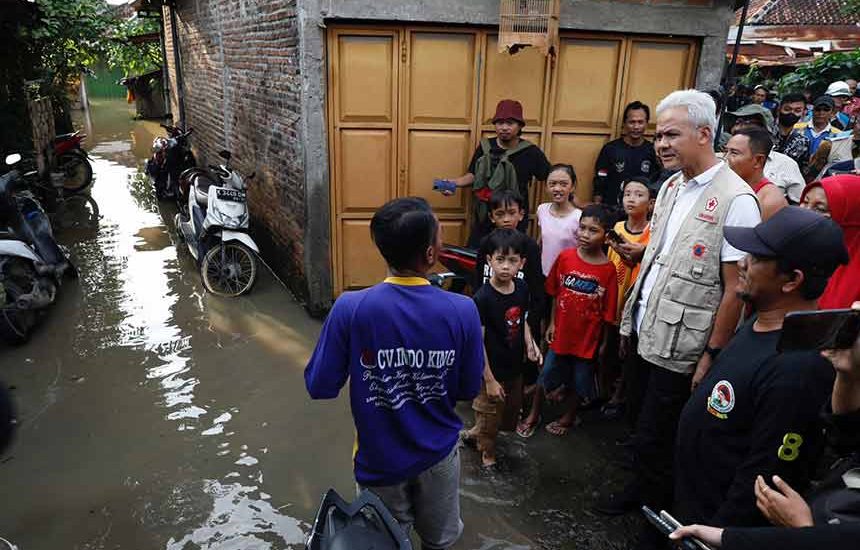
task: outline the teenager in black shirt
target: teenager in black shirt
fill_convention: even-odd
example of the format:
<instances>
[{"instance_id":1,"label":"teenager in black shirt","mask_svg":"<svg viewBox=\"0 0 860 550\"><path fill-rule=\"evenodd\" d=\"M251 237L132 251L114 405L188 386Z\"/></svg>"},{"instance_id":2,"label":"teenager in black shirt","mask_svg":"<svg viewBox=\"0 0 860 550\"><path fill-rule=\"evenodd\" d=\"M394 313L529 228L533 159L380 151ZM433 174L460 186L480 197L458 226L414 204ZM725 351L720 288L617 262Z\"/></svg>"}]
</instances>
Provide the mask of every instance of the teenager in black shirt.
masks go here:
<instances>
[{"instance_id":1,"label":"teenager in black shirt","mask_svg":"<svg viewBox=\"0 0 860 550\"><path fill-rule=\"evenodd\" d=\"M739 263L738 294L755 308L758 314L738 331L687 402L679 421L675 465L675 510L680 521L721 526L745 526L768 525L756 506L754 482L758 474L768 479L777 474L797 488L806 486L821 443L818 417L832 388L834 374L831 364L817 352L778 352L777 347L786 313L816 309L816 302L836 268L848 260L841 230L832 220L796 207L786 207L755 228L725 227L725 237L731 245L750 254Z\"/></svg>"},{"instance_id":2,"label":"teenager in black shirt","mask_svg":"<svg viewBox=\"0 0 860 550\"><path fill-rule=\"evenodd\" d=\"M650 179L661 170L658 162L653 143L643 138L650 118L650 108L637 100L625 106L623 118L623 136L604 145L600 152L595 165L594 193L594 201L616 208L620 202L620 190L623 183L629 180L643 177Z\"/></svg>"}]
</instances>

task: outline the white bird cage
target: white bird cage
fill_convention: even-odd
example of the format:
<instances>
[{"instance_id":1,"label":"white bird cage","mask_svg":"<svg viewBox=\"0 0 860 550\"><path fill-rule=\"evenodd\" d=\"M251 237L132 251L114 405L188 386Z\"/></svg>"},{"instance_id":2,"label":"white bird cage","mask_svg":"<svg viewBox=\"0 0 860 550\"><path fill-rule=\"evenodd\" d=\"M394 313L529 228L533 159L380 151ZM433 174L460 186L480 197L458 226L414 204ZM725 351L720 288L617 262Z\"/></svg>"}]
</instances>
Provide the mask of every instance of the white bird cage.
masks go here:
<instances>
[{"instance_id":1,"label":"white bird cage","mask_svg":"<svg viewBox=\"0 0 860 550\"><path fill-rule=\"evenodd\" d=\"M546 55L554 55L557 50L559 39L558 35L560 6L560 0L500 0L499 53L515 53L525 46L530 46L538 48Z\"/></svg>"}]
</instances>

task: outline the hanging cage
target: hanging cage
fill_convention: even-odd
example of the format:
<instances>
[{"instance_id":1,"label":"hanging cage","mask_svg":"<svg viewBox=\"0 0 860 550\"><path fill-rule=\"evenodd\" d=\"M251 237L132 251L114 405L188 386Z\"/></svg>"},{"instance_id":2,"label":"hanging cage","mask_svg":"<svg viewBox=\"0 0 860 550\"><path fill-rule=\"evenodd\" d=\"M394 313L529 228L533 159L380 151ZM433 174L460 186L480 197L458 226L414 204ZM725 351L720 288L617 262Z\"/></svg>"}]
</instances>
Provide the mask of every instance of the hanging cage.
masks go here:
<instances>
[{"instance_id":1,"label":"hanging cage","mask_svg":"<svg viewBox=\"0 0 860 550\"><path fill-rule=\"evenodd\" d=\"M527 46L536 47L546 55L552 55L556 52L558 45L558 39L560 0L500 0L499 52L512 54Z\"/></svg>"}]
</instances>

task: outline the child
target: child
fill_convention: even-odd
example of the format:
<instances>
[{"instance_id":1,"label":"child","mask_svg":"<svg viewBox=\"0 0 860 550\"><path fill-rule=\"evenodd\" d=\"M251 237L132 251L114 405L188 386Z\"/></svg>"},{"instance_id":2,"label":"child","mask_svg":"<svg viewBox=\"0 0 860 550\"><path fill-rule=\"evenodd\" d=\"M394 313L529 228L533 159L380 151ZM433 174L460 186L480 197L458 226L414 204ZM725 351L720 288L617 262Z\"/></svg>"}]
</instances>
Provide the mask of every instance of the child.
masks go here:
<instances>
[{"instance_id":1,"label":"child","mask_svg":"<svg viewBox=\"0 0 860 550\"><path fill-rule=\"evenodd\" d=\"M552 299L552 315L546 338L551 347L545 367L541 373L539 383L551 398L560 400L563 394L567 395L568 407L563 416L545 427L552 435L563 436L580 423L577 411L579 398L594 399L594 363L605 354L609 325L615 321L618 289L616 270L604 252L606 234L612 226L612 215L606 207L594 203L582 211L578 236L578 247L560 253L546 281L546 292Z\"/></svg>"},{"instance_id":2,"label":"child","mask_svg":"<svg viewBox=\"0 0 860 550\"><path fill-rule=\"evenodd\" d=\"M607 391L617 374L612 367L618 364L617 350L618 346L618 327L620 323L626 294L636 281L640 265L627 259L630 244L646 247L650 238L650 227L649 218L654 206L657 193L657 188L644 178L633 178L622 185L622 206L627 216L627 220L617 222L614 228L614 233L610 233L608 240L609 247L608 258L615 266L618 279L618 304L615 320L611 329L607 361L601 370L601 387ZM608 417L614 417L618 415L623 404L623 379L609 401L603 408L603 414Z\"/></svg>"},{"instance_id":3,"label":"child","mask_svg":"<svg viewBox=\"0 0 860 550\"><path fill-rule=\"evenodd\" d=\"M485 362L484 379L480 393L472 405L475 412L475 426L464 434L464 441L476 443L482 454L482 466L492 468L496 463L496 437L500 429L511 430L515 427L522 401L522 381L523 359L526 354L531 361L540 361L540 352L533 338L527 319L529 304L529 293L526 283L516 275L524 267L527 237L514 229L495 229L485 240L486 262L492 269L491 278L474 295L484 333Z\"/></svg>"},{"instance_id":4,"label":"child","mask_svg":"<svg viewBox=\"0 0 860 550\"><path fill-rule=\"evenodd\" d=\"M537 209L537 219L540 230L541 255L542 271L545 276L549 274L553 264L561 251L570 248L575 248L577 244L577 232L582 211L573 204L573 194L576 183L576 175L572 166L568 164L555 164L552 168L546 183L552 202L540 204Z\"/></svg>"}]
</instances>

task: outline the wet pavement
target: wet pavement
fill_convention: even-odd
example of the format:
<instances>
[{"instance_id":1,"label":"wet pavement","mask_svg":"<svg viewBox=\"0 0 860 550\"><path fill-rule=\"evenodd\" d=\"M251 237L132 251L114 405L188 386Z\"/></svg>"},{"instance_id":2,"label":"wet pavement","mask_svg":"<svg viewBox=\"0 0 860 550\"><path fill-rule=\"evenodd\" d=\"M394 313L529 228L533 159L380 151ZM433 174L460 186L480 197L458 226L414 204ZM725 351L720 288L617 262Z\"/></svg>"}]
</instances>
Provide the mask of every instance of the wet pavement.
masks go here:
<instances>
[{"instance_id":1,"label":"wet pavement","mask_svg":"<svg viewBox=\"0 0 860 550\"><path fill-rule=\"evenodd\" d=\"M0 345L0 378L10 385L19 408L20 428L15 445L0 459L0 536L25 549L301 549L323 491L332 486L348 498L355 491L351 471L352 426L345 394L335 401L311 402L305 393L302 372L320 328L266 269L249 295L238 299L217 298L205 292L192 259L175 237L172 206L159 205L141 171L154 136L162 133L156 122L131 121L132 110L123 101L94 101L91 120L82 122L97 179L91 192L101 217L94 223L85 219L58 232L58 240L70 247L81 277L63 286L60 297L26 345L14 348ZM478 472L475 453L464 449L462 499L466 532L457 549L625 548L634 522L629 518L605 521L588 510L598 492L617 485L622 473L610 461L621 454L613 441L623 432L618 422L605 422L592 413L580 430L560 440L540 430L530 441L503 435L501 445L502 470L490 476ZM469 423L472 418L467 403L460 408Z\"/></svg>"}]
</instances>

